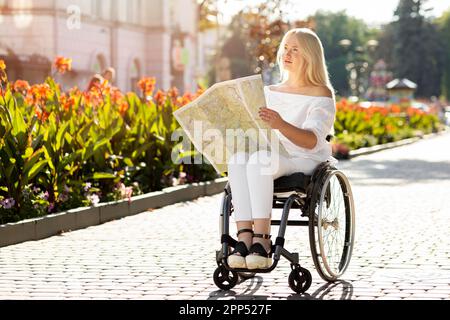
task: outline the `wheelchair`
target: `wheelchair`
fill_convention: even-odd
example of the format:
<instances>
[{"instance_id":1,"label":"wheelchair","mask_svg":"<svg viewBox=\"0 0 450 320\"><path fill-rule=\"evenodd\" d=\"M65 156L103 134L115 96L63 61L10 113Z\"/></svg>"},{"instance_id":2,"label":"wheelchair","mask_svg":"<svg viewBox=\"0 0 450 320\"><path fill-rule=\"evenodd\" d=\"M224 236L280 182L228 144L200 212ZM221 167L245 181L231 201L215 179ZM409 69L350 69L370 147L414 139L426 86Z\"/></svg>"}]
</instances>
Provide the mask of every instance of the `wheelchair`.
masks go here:
<instances>
[{"instance_id":1,"label":"wheelchair","mask_svg":"<svg viewBox=\"0 0 450 320\"><path fill-rule=\"evenodd\" d=\"M274 183L274 190L273 209L283 209L281 220L272 220L272 226L279 226L278 236L272 247L273 259L273 264L269 269L259 270L233 269L228 266L227 259L231 252L231 248L235 248L237 241L230 236L229 228L230 218L233 214L232 195L231 188L227 184L222 200L220 219L221 243L223 248L216 252L216 260L218 267L214 273L214 283L220 289L227 291L235 287L241 278L242 281L252 278L258 273L270 273L276 268L282 256L291 263L291 271L288 281L290 287L295 293L300 294L306 293L312 283L312 274L300 265L299 254L290 252L285 249L285 235L287 226L308 226L311 255L316 269L321 278L330 283L337 281L346 271L350 263L355 237L355 210L353 196L349 181L344 173L334 167L331 162L326 162L319 165L311 176L307 176L302 173L298 173L277 179ZM297 210L298 219L289 219L293 209Z\"/></svg>"}]
</instances>

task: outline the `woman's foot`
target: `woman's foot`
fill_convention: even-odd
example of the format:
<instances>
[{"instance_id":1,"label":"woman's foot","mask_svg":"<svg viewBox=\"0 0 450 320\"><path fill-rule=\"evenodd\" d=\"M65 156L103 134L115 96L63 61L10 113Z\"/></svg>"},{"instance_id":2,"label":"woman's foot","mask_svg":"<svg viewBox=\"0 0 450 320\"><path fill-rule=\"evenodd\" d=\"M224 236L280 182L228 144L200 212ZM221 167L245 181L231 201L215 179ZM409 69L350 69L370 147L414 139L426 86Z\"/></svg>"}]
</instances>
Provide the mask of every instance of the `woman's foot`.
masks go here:
<instances>
[{"instance_id":1,"label":"woman's foot","mask_svg":"<svg viewBox=\"0 0 450 320\"><path fill-rule=\"evenodd\" d=\"M272 244L270 240L270 235L254 235L254 242L250 249L248 254L246 258L246 265L249 270L260 269L269 269L272 265L271 250Z\"/></svg>"},{"instance_id":2,"label":"woman's foot","mask_svg":"<svg viewBox=\"0 0 450 320\"><path fill-rule=\"evenodd\" d=\"M235 269L247 269L246 261L246 257L249 253L249 249L252 243L253 231L249 229L244 229L238 232L238 237L239 241L236 245L235 249L229 256L227 261L230 268Z\"/></svg>"}]
</instances>

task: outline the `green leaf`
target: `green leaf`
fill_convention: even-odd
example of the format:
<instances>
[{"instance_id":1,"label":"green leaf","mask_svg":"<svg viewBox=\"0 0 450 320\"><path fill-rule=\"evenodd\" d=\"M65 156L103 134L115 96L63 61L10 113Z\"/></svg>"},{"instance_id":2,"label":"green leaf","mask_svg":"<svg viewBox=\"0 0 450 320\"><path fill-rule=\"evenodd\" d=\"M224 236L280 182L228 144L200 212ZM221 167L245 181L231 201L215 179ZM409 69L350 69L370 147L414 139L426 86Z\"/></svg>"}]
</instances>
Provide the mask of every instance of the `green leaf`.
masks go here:
<instances>
[{"instance_id":1,"label":"green leaf","mask_svg":"<svg viewBox=\"0 0 450 320\"><path fill-rule=\"evenodd\" d=\"M29 147L30 148L27 148L24 155L22 155L23 160L24 159L27 159L31 157L32 156L34 151L33 148Z\"/></svg>"},{"instance_id":2,"label":"green leaf","mask_svg":"<svg viewBox=\"0 0 450 320\"><path fill-rule=\"evenodd\" d=\"M107 144L108 142L109 144L109 139L105 138L104 138L99 141L95 143L93 151L95 152L101 147Z\"/></svg>"},{"instance_id":3,"label":"green leaf","mask_svg":"<svg viewBox=\"0 0 450 320\"><path fill-rule=\"evenodd\" d=\"M107 173L96 173L93 175L93 179L95 180L108 179L114 179L117 177L113 174Z\"/></svg>"},{"instance_id":4,"label":"green leaf","mask_svg":"<svg viewBox=\"0 0 450 320\"><path fill-rule=\"evenodd\" d=\"M26 125L22 114L18 108L14 107L13 109L12 116L12 127L13 125L12 133L15 137L16 136L20 133L26 133Z\"/></svg>"},{"instance_id":5,"label":"green leaf","mask_svg":"<svg viewBox=\"0 0 450 320\"><path fill-rule=\"evenodd\" d=\"M34 165L30 171L27 177L27 181L29 181L31 180L45 168L47 164L47 160L42 160Z\"/></svg>"},{"instance_id":6,"label":"green leaf","mask_svg":"<svg viewBox=\"0 0 450 320\"><path fill-rule=\"evenodd\" d=\"M24 166L24 172L26 176L27 174L27 173L34 165L40 158L41 154L43 153L43 149L41 149L39 150L29 157Z\"/></svg>"},{"instance_id":7,"label":"green leaf","mask_svg":"<svg viewBox=\"0 0 450 320\"><path fill-rule=\"evenodd\" d=\"M123 160L125 164L129 167L133 167L134 165L131 159L129 158L124 158Z\"/></svg>"},{"instance_id":8,"label":"green leaf","mask_svg":"<svg viewBox=\"0 0 450 320\"><path fill-rule=\"evenodd\" d=\"M64 136L66 140L69 144L72 144L73 139L71 135L67 132L65 132Z\"/></svg>"},{"instance_id":9,"label":"green leaf","mask_svg":"<svg viewBox=\"0 0 450 320\"><path fill-rule=\"evenodd\" d=\"M63 138L70 123L71 122L65 122L59 130L58 130L56 138L56 147L55 145L56 150L60 150L63 143Z\"/></svg>"},{"instance_id":10,"label":"green leaf","mask_svg":"<svg viewBox=\"0 0 450 320\"><path fill-rule=\"evenodd\" d=\"M48 162L48 164L51 170L54 171L56 170L51 157L48 150L47 145L45 145L43 149L45 157Z\"/></svg>"}]
</instances>

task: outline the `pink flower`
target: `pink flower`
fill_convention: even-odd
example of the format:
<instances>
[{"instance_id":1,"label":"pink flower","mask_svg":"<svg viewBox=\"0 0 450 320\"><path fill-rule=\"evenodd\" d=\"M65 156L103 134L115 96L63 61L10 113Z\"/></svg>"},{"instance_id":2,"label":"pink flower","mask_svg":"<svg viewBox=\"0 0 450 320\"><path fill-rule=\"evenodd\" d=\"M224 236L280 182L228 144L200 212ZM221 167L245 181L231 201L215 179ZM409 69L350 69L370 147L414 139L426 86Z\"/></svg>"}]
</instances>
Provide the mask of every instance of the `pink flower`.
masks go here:
<instances>
[{"instance_id":1,"label":"pink flower","mask_svg":"<svg viewBox=\"0 0 450 320\"><path fill-rule=\"evenodd\" d=\"M0 201L0 206L4 207L3 208L8 210L9 209L13 208L15 204L15 200L12 198L8 198L10 199L6 199L2 201Z\"/></svg>"},{"instance_id":2,"label":"pink flower","mask_svg":"<svg viewBox=\"0 0 450 320\"><path fill-rule=\"evenodd\" d=\"M100 199L98 195L97 194L93 194L87 197L89 201L90 201L92 205L98 205L96 204L100 203Z\"/></svg>"}]
</instances>

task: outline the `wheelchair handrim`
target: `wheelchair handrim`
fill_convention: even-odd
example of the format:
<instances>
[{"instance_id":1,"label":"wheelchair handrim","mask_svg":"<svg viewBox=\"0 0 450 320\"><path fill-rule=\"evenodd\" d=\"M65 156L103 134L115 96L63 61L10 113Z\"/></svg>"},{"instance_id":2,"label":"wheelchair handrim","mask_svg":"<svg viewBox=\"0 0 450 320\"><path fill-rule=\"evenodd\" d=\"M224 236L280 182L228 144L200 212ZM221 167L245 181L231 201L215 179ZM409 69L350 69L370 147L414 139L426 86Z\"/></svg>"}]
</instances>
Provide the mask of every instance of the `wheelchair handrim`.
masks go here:
<instances>
[{"instance_id":1,"label":"wheelchair handrim","mask_svg":"<svg viewBox=\"0 0 450 320\"><path fill-rule=\"evenodd\" d=\"M354 241L355 225L354 207L352 191L348 180L342 172L338 171L333 171L326 179L321 190L317 220L318 222L317 227L318 241L320 252L321 262L317 261L319 265L317 266L328 280L334 281L344 274L349 265L352 253ZM325 208L324 207L328 187L334 177L337 179L340 192L340 196L342 196L344 201L345 231L343 243L341 250L339 265L338 270L330 264L334 261L331 261L325 252L325 241L322 226L322 221L327 217L324 217ZM324 271L329 274L327 276ZM313 245L316 246L315 242ZM324 268L320 265L321 263Z\"/></svg>"}]
</instances>

